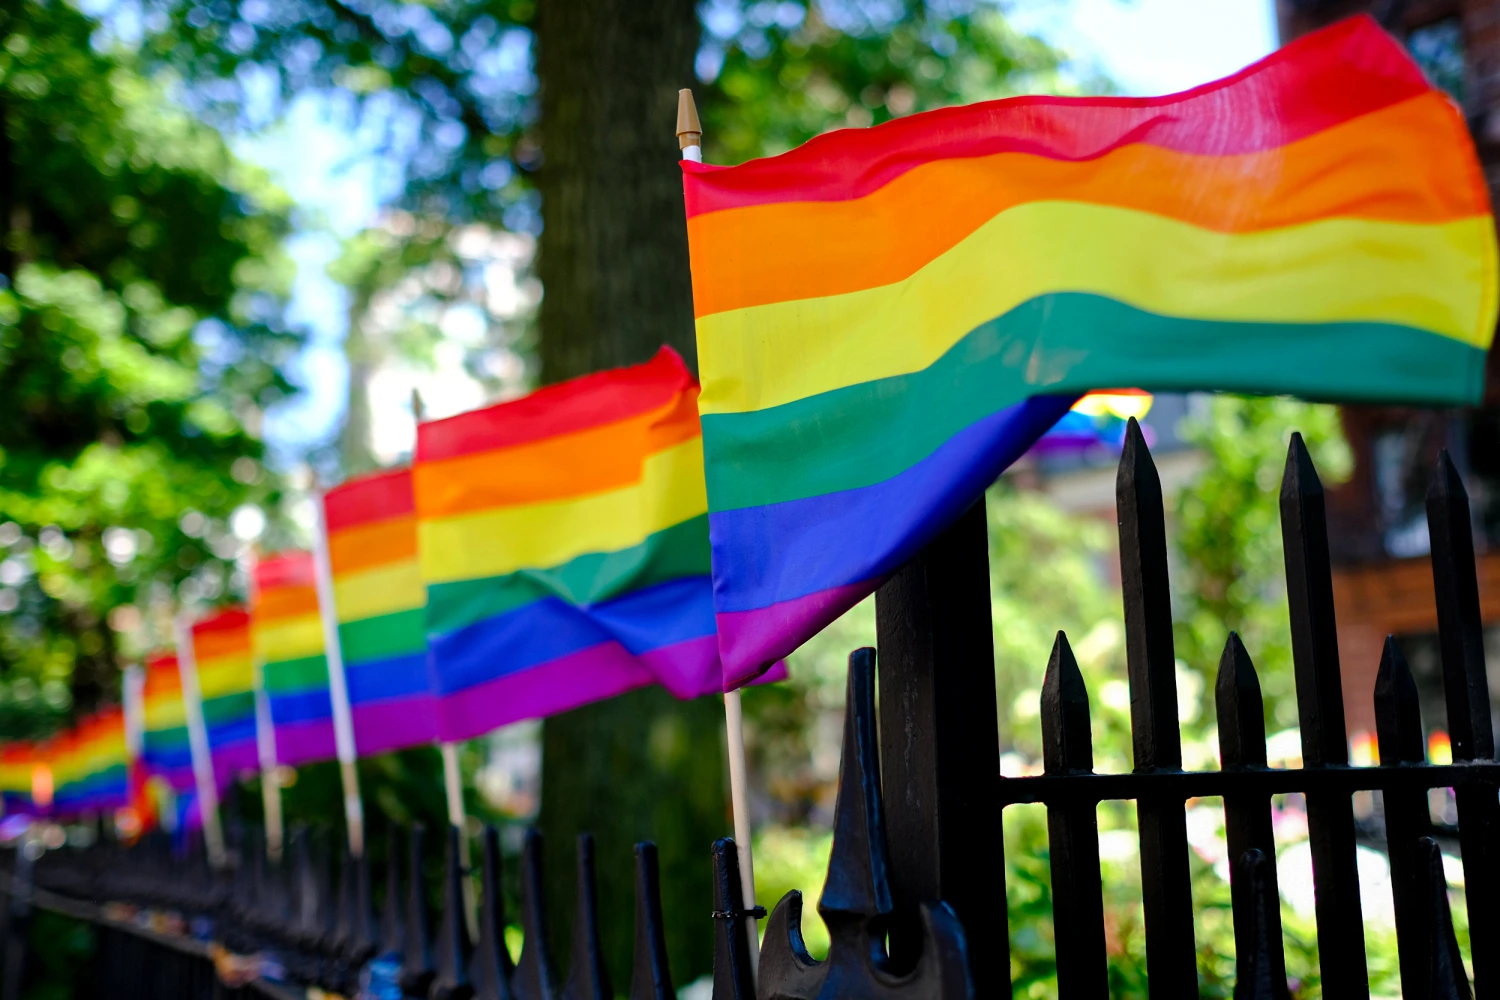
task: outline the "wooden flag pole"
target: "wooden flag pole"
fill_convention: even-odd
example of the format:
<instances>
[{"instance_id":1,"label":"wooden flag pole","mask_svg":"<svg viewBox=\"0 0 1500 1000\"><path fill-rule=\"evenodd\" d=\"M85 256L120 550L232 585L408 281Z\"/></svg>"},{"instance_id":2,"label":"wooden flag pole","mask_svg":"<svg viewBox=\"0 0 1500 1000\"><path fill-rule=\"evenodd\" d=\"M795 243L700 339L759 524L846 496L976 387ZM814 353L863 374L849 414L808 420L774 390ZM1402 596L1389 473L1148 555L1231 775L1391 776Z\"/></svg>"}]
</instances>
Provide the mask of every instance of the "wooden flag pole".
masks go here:
<instances>
[{"instance_id":1,"label":"wooden flag pole","mask_svg":"<svg viewBox=\"0 0 1500 1000\"><path fill-rule=\"evenodd\" d=\"M265 821L266 855L271 861L277 863L281 860L284 842L284 830L279 769L277 764L274 725L264 681L263 666L257 661L254 665L254 696L257 754L262 776L262 790Z\"/></svg>"},{"instance_id":2,"label":"wooden flag pole","mask_svg":"<svg viewBox=\"0 0 1500 1000\"><path fill-rule=\"evenodd\" d=\"M127 806L134 811L144 800L144 774L141 762L144 752L145 714L144 696L145 692L145 670L140 664L133 664L125 668L122 679L122 703L126 744ZM143 814L137 816L139 825L132 837L139 835L139 831L144 828L146 818Z\"/></svg>"},{"instance_id":3,"label":"wooden flag pole","mask_svg":"<svg viewBox=\"0 0 1500 1000\"><path fill-rule=\"evenodd\" d=\"M363 857L365 840L364 812L356 765L357 754L346 670L343 662L334 590L324 497L320 491L312 497L315 513L314 536L314 559L316 591L323 633L337 757L340 765L349 849L355 858Z\"/></svg>"},{"instance_id":4,"label":"wooden flag pole","mask_svg":"<svg viewBox=\"0 0 1500 1000\"><path fill-rule=\"evenodd\" d=\"M734 834L739 863L743 904L748 911L756 909L745 745L743 729L741 693L738 689L724 693L727 749L729 765ZM682 88L679 92L676 129L682 160L702 163L702 128L691 90ZM752 971L758 969L759 945L758 919L752 917L745 922Z\"/></svg>"},{"instance_id":5,"label":"wooden flag pole","mask_svg":"<svg viewBox=\"0 0 1500 1000\"><path fill-rule=\"evenodd\" d=\"M471 937L477 939L477 903L472 879L466 874L471 870L471 851L467 829L467 820L457 743L438 742L443 766L445 794L450 824L459 830L460 863L466 875L463 882L466 925ZM419 389L413 387L411 394L411 406L414 419L419 424L423 419L425 408Z\"/></svg>"},{"instance_id":6,"label":"wooden flag pole","mask_svg":"<svg viewBox=\"0 0 1500 1000\"><path fill-rule=\"evenodd\" d=\"M210 863L216 870L225 867L225 849L219 813L219 805L210 747L203 713L201 691L199 686L190 620L185 613L176 618L175 625L178 664L189 739L190 754L204 830L205 845Z\"/></svg>"}]
</instances>

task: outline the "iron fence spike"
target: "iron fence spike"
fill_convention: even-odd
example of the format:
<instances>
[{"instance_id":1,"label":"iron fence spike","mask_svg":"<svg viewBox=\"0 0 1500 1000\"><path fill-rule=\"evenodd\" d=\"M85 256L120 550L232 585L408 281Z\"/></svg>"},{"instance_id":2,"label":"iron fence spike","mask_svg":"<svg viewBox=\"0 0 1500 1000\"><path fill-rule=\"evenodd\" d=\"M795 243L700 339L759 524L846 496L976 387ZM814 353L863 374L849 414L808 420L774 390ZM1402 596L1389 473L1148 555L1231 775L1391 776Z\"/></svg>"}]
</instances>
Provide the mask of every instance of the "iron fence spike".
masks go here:
<instances>
[{"instance_id":1,"label":"iron fence spike","mask_svg":"<svg viewBox=\"0 0 1500 1000\"><path fill-rule=\"evenodd\" d=\"M380 950L383 955L400 956L405 948L405 933L402 911L404 903L400 873L400 840L397 828L393 825L390 829L387 838L386 886L380 921Z\"/></svg>"},{"instance_id":2,"label":"iron fence spike","mask_svg":"<svg viewBox=\"0 0 1500 1000\"><path fill-rule=\"evenodd\" d=\"M1324 491L1301 434L1292 433L1279 497L1295 682L1304 765L1310 768L1347 765L1348 758ZM1313 866L1315 913L1325 992L1332 997L1364 998L1369 992L1357 866L1353 809L1349 795L1307 794L1306 801Z\"/></svg>"},{"instance_id":3,"label":"iron fence spike","mask_svg":"<svg viewBox=\"0 0 1500 1000\"><path fill-rule=\"evenodd\" d=\"M400 979L401 988L409 995L425 997L434 977L434 972L431 955L426 890L423 874L425 826L417 822L410 828L404 925L403 964Z\"/></svg>"},{"instance_id":4,"label":"iron fence spike","mask_svg":"<svg viewBox=\"0 0 1500 1000\"><path fill-rule=\"evenodd\" d=\"M1087 688L1064 632L1058 631L1046 670L1040 697L1044 766L1047 773L1093 772L1093 759L1089 704Z\"/></svg>"},{"instance_id":5,"label":"iron fence spike","mask_svg":"<svg viewBox=\"0 0 1500 1000\"><path fill-rule=\"evenodd\" d=\"M1109 986L1096 809L1088 804L1055 804L1047 807L1050 864L1055 925L1070 929L1055 939L1059 994L1070 997L1107 997ZM1085 683L1064 633L1059 631L1048 663L1041 694L1044 772L1059 775L1092 773L1093 761L1088 697Z\"/></svg>"},{"instance_id":6,"label":"iron fence spike","mask_svg":"<svg viewBox=\"0 0 1500 1000\"><path fill-rule=\"evenodd\" d=\"M1241 899L1236 901L1236 969L1235 1000L1289 1000L1290 995L1286 978L1279 912L1280 901L1275 876L1274 857L1257 847L1246 850L1236 865L1240 881L1246 889Z\"/></svg>"},{"instance_id":7,"label":"iron fence spike","mask_svg":"<svg viewBox=\"0 0 1500 1000\"><path fill-rule=\"evenodd\" d=\"M747 918L743 911L743 901L737 849L733 839L724 838L714 842L712 849L714 884L714 951L712 1000L755 1000L755 990L751 959L744 922ZM772 934L772 923L767 923L766 934Z\"/></svg>"},{"instance_id":8,"label":"iron fence spike","mask_svg":"<svg viewBox=\"0 0 1500 1000\"><path fill-rule=\"evenodd\" d=\"M675 1000L676 994L672 983L668 961L660 892L657 850L655 843L643 842L635 845L635 872L636 876L634 950L630 1000Z\"/></svg>"},{"instance_id":9,"label":"iron fence spike","mask_svg":"<svg viewBox=\"0 0 1500 1000\"><path fill-rule=\"evenodd\" d=\"M470 949L464 913L464 878L461 845L462 832L457 826L449 825L445 839L445 855L442 914L434 950L435 974L427 995L430 1000L469 1000L476 994L468 976Z\"/></svg>"},{"instance_id":10,"label":"iron fence spike","mask_svg":"<svg viewBox=\"0 0 1500 1000\"><path fill-rule=\"evenodd\" d=\"M1440 453L1426 499L1426 503L1446 709L1452 757L1456 761L1491 760L1496 756L1474 547L1472 514L1466 489L1451 456L1445 450ZM1500 912L1489 904L1500 892L1500 800L1495 786L1478 785L1454 789L1471 937L1477 941L1500 941ZM1495 992L1500 976L1500 960L1490 948L1475 948L1473 958L1476 984L1483 995Z\"/></svg>"},{"instance_id":11,"label":"iron fence spike","mask_svg":"<svg viewBox=\"0 0 1500 1000\"><path fill-rule=\"evenodd\" d=\"M523 847L522 866L522 907L523 947L513 983L516 1000L554 1000L557 994L549 945L547 941L543 887L542 835L533 827L527 831Z\"/></svg>"},{"instance_id":12,"label":"iron fence spike","mask_svg":"<svg viewBox=\"0 0 1500 1000\"><path fill-rule=\"evenodd\" d=\"M575 913L571 946L569 974L563 990L563 1000L612 1000L613 995L603 957L600 934L593 836L587 832L576 837L576 856Z\"/></svg>"},{"instance_id":13,"label":"iron fence spike","mask_svg":"<svg viewBox=\"0 0 1500 1000\"><path fill-rule=\"evenodd\" d=\"M1163 494L1158 473L1137 420L1129 419L1116 480L1122 587L1135 771L1180 770L1182 762L1176 691L1176 662L1173 642ZM1181 799L1150 797L1137 800L1147 970L1154 995L1181 996L1197 991L1197 977L1185 812Z\"/></svg>"},{"instance_id":14,"label":"iron fence spike","mask_svg":"<svg viewBox=\"0 0 1500 1000\"><path fill-rule=\"evenodd\" d=\"M1267 756L1263 701L1258 677L1250 657L1238 635L1231 631L1220 660L1215 687L1216 708L1222 768L1230 768L1267 765Z\"/></svg>"},{"instance_id":15,"label":"iron fence spike","mask_svg":"<svg viewBox=\"0 0 1500 1000\"><path fill-rule=\"evenodd\" d=\"M514 970L504 937L506 923L502 885L502 859L498 829L488 824L483 831L482 856L482 880L479 919L479 938L475 948L470 974L477 1000L514 1000L511 984Z\"/></svg>"},{"instance_id":16,"label":"iron fence spike","mask_svg":"<svg viewBox=\"0 0 1500 1000\"><path fill-rule=\"evenodd\" d=\"M1424 886L1427 906L1426 923L1429 933L1425 993L1421 994L1434 1000L1472 1000L1473 996L1455 935L1447 892L1447 883L1440 848L1431 836L1419 839L1416 855ZM1403 966L1406 956L1403 950Z\"/></svg>"}]
</instances>

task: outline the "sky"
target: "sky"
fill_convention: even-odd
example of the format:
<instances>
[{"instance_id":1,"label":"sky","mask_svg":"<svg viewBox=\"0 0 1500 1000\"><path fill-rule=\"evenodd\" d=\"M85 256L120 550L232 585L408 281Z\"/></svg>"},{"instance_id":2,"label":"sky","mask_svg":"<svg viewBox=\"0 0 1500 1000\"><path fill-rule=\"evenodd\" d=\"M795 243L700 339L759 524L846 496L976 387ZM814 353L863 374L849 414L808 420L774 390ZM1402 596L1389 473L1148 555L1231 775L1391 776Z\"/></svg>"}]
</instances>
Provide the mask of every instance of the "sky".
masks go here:
<instances>
[{"instance_id":1,"label":"sky","mask_svg":"<svg viewBox=\"0 0 1500 1000\"><path fill-rule=\"evenodd\" d=\"M296 101L284 121L267 132L236 143L241 155L267 168L299 205L301 225L288 246L298 268L289 317L310 331L310 342L288 374L304 391L269 412L264 429L273 454L287 462L336 433L347 392L347 370L340 347L347 327L347 298L323 270L338 253L340 242L375 220L383 204L400 192L400 176L393 166L370 153L377 138L353 128L349 107L336 101L313 96ZM1005 6L1014 27L1042 37L1071 55L1080 78L1096 70L1113 81L1120 94L1144 96L1176 92L1232 73L1275 48L1274 0L1012 0Z\"/></svg>"}]
</instances>

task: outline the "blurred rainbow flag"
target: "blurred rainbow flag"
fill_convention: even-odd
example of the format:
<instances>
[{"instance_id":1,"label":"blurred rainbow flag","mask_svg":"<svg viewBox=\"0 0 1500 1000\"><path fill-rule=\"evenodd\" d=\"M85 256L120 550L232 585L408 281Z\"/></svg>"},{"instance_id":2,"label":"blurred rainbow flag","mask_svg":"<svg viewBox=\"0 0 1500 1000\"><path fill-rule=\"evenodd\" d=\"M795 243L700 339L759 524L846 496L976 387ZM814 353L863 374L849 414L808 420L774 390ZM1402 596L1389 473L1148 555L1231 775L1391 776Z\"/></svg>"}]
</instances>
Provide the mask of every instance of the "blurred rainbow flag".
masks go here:
<instances>
[{"instance_id":1,"label":"blurred rainbow flag","mask_svg":"<svg viewBox=\"0 0 1500 1000\"><path fill-rule=\"evenodd\" d=\"M9 742L0 747L0 799L4 815L44 813L51 805L51 787L50 768L38 743L29 740ZM37 803L38 791L44 792L45 801ZM39 778L44 788L38 789Z\"/></svg>"},{"instance_id":2,"label":"blurred rainbow flag","mask_svg":"<svg viewBox=\"0 0 1500 1000\"><path fill-rule=\"evenodd\" d=\"M194 776L185 702L183 697L179 661L175 652L163 651L148 656L144 664L145 678L143 694L144 716L142 759L147 773L166 782L177 793L194 788Z\"/></svg>"},{"instance_id":3,"label":"blurred rainbow flag","mask_svg":"<svg viewBox=\"0 0 1500 1000\"><path fill-rule=\"evenodd\" d=\"M305 551L290 551L257 562L252 573L251 626L256 679L269 700L277 763L288 766L335 758L335 742L322 621L319 615L313 555Z\"/></svg>"},{"instance_id":4,"label":"blurred rainbow flag","mask_svg":"<svg viewBox=\"0 0 1500 1000\"><path fill-rule=\"evenodd\" d=\"M1032 446L1031 453L1048 454L1085 452L1102 447L1118 452L1123 445L1128 420L1133 417L1140 421L1149 413L1153 400L1151 394L1139 391L1114 390L1107 392L1091 392L1080 399Z\"/></svg>"},{"instance_id":5,"label":"blurred rainbow flag","mask_svg":"<svg viewBox=\"0 0 1500 1000\"><path fill-rule=\"evenodd\" d=\"M1126 384L1152 391L1215 390L1333 400L1459 405L1478 402L1496 317L1496 244L1488 190L1463 114L1372 19L1360 16L1303 37L1231 77L1165 98L1023 96L909 116L873 128L832 131L782 155L727 167L682 162L703 395L700 399L719 641L728 688L745 683L860 601L948 525L1086 393Z\"/></svg>"},{"instance_id":6,"label":"blurred rainbow flag","mask_svg":"<svg viewBox=\"0 0 1500 1000\"><path fill-rule=\"evenodd\" d=\"M417 529L411 470L401 469L355 479L325 493L323 503L342 658L347 679L357 750L362 755L436 741L436 719L426 663L427 649L424 622L426 600L417 553Z\"/></svg>"},{"instance_id":7,"label":"blurred rainbow flag","mask_svg":"<svg viewBox=\"0 0 1500 1000\"><path fill-rule=\"evenodd\" d=\"M257 754L253 667L249 614L241 607L229 607L216 612L192 625L191 635L205 723L217 787L225 788L240 772L257 769Z\"/></svg>"},{"instance_id":8,"label":"blurred rainbow flag","mask_svg":"<svg viewBox=\"0 0 1500 1000\"><path fill-rule=\"evenodd\" d=\"M111 707L92 714L52 740L46 750L51 766L54 784L52 813L61 816L73 816L83 812L112 810L129 805L129 764L124 713L120 707Z\"/></svg>"},{"instance_id":9,"label":"blurred rainbow flag","mask_svg":"<svg viewBox=\"0 0 1500 1000\"><path fill-rule=\"evenodd\" d=\"M709 548L695 382L678 355L664 348L652 361L543 388L524 398L419 426L414 481L421 567L427 594L426 624L441 740L470 738L512 721L552 714L657 681L682 698L720 690L720 684L709 574Z\"/></svg>"}]
</instances>

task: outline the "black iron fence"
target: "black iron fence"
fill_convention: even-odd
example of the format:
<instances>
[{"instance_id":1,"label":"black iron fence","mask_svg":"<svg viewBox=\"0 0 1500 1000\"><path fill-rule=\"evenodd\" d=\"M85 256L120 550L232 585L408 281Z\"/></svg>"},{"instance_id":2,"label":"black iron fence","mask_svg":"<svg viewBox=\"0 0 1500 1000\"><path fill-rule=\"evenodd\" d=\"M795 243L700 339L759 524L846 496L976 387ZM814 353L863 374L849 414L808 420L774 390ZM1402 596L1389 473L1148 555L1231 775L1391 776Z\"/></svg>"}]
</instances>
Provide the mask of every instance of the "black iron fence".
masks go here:
<instances>
[{"instance_id":1,"label":"black iron fence","mask_svg":"<svg viewBox=\"0 0 1500 1000\"><path fill-rule=\"evenodd\" d=\"M1382 792L1403 993L1407 998L1459 998L1473 995L1453 929L1442 859L1430 825L1427 789L1454 789L1477 995L1500 995L1496 892L1500 885L1500 775L1494 751L1468 499L1450 461L1441 456L1427 501L1453 764L1425 764L1415 685L1397 644L1388 640L1374 693L1380 766L1349 766L1322 487L1301 440L1294 436L1280 493L1303 767L1268 768L1262 696L1249 651L1231 633L1220 662L1216 690L1221 770L1184 772L1179 734L1162 491L1145 442L1132 421L1116 481L1135 770L1126 774L1094 774L1088 693L1065 636L1059 632L1042 688L1043 774L1000 778L983 506L976 506L885 585L877 596L880 672L872 648L851 654L832 857L818 906L832 941L826 959L814 960L801 939L802 894L791 892L769 915L759 956L750 955L734 844L714 843L715 898L702 916L715 921L714 1000L800 1000L993 997L1007 994L1010 965L1001 825L1005 805L1043 802L1047 807L1059 995L1068 998L1109 995L1096 806L1107 799L1136 801L1149 984L1152 997L1178 998L1198 993L1185 805L1192 798L1221 796L1225 809L1237 967L1236 998L1287 998L1270 797L1296 792L1306 796L1323 997L1369 997L1351 795L1363 789ZM234 870L214 873L196 855L181 859L157 842L15 855L13 874L0 882L7 899L2 1000L14 998L25 976L24 924L33 905L75 916L98 927L95 996L192 998L326 994L466 1000L602 1000L616 995L602 960L592 841L579 839L575 931L565 977L558 975L544 931L539 835L528 834L522 853L519 960L507 951L498 835L489 829L483 839L476 941L467 931L458 830L447 831L441 908L433 920L421 874L426 841L418 828L391 845L382 893L374 890L367 860L344 858L335 883L305 836L294 837L284 864L272 868L255 842L242 844ZM635 963L627 994L634 1000L673 998L653 846L636 847Z\"/></svg>"}]
</instances>

